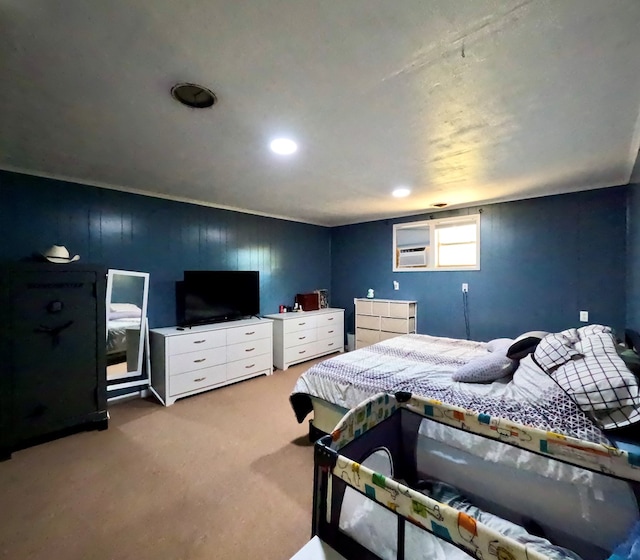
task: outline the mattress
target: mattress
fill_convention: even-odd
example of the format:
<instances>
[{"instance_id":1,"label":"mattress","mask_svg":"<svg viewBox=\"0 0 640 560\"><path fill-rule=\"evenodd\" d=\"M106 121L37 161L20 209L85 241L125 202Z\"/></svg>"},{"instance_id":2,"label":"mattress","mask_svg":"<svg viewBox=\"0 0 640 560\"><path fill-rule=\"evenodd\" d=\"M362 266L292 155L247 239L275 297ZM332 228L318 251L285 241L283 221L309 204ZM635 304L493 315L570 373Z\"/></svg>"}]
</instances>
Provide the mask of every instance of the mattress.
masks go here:
<instances>
[{"instance_id":1,"label":"mattress","mask_svg":"<svg viewBox=\"0 0 640 560\"><path fill-rule=\"evenodd\" d=\"M471 359L487 354L486 343L414 334L395 338L318 363L306 372L298 379L290 397L290 401L300 423L312 409L311 397L320 398L346 409L352 408L373 394L384 392L393 394L403 391L426 396L469 410L476 411L595 443L608 443L606 436L566 393L528 357L522 360L514 375L489 383L471 383L453 382L452 374Z\"/></svg>"},{"instance_id":2,"label":"mattress","mask_svg":"<svg viewBox=\"0 0 640 560\"><path fill-rule=\"evenodd\" d=\"M126 329L140 329L140 318L121 318L108 321L107 336L107 355L125 353L126 351Z\"/></svg>"}]
</instances>

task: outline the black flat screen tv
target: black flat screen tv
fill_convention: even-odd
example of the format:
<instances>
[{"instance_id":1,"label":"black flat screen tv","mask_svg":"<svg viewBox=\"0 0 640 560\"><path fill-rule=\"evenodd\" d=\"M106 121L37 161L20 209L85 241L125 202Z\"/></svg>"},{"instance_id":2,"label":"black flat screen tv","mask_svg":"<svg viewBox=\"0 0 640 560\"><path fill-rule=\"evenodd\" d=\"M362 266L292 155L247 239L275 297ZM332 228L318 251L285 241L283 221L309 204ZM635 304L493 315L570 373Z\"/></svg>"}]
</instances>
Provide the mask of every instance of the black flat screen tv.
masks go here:
<instances>
[{"instance_id":1,"label":"black flat screen tv","mask_svg":"<svg viewBox=\"0 0 640 560\"><path fill-rule=\"evenodd\" d=\"M260 314L259 271L185 271L182 289L182 299L183 319L181 323L186 326L229 321Z\"/></svg>"}]
</instances>

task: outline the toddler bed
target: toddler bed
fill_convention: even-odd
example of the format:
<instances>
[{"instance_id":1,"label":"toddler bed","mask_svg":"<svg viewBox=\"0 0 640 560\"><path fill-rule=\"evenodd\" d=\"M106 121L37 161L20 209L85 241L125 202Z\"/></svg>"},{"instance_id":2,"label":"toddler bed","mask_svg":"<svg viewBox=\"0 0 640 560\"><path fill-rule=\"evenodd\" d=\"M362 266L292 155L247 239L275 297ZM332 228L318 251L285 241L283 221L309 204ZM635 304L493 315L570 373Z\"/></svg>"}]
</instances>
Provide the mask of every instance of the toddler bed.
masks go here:
<instances>
[{"instance_id":1,"label":"toddler bed","mask_svg":"<svg viewBox=\"0 0 640 560\"><path fill-rule=\"evenodd\" d=\"M640 454L555 433L403 392L393 396L382 393L368 399L347 413L331 434L315 443L313 532L347 558L370 559L477 559L520 560L564 559L605 560L637 528ZM478 439L479 444L462 449L454 442L430 438L440 430ZM539 497L527 482L533 477L542 477L549 488ZM489 461L481 456L483 447L503 449ZM490 482L476 483L487 478Z\"/></svg>"}]
</instances>

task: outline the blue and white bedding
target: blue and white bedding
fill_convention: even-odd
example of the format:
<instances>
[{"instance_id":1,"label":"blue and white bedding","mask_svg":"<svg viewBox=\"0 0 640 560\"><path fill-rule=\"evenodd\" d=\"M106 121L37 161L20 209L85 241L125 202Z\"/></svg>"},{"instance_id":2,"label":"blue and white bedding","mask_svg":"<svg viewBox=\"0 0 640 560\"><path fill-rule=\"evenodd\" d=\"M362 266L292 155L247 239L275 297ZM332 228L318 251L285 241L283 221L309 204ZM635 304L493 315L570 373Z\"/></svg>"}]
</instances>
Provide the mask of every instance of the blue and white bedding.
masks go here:
<instances>
[{"instance_id":1,"label":"blue and white bedding","mask_svg":"<svg viewBox=\"0 0 640 560\"><path fill-rule=\"evenodd\" d=\"M469 383L452 381L452 375L463 365L487 354L487 343L415 334L390 339L362 349L344 354L316 364L299 378L289 399L300 423L312 409L310 395L349 409L376 393L407 391L478 412L597 443L610 443L602 431L555 381L532 361L530 356L520 361L520 365L513 375L488 383Z\"/></svg>"}]
</instances>

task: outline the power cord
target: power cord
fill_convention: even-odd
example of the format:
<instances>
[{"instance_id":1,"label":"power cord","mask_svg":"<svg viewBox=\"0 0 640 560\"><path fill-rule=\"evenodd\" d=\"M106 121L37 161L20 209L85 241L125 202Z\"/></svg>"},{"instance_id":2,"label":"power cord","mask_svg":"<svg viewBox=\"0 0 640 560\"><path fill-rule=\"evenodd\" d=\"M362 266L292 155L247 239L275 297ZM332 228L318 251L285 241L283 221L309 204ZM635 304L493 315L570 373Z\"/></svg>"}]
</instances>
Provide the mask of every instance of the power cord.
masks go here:
<instances>
[{"instance_id":1,"label":"power cord","mask_svg":"<svg viewBox=\"0 0 640 560\"><path fill-rule=\"evenodd\" d=\"M463 308L465 325L466 339L470 341L470 324L469 311L468 294L467 290L462 292L463 302Z\"/></svg>"}]
</instances>

